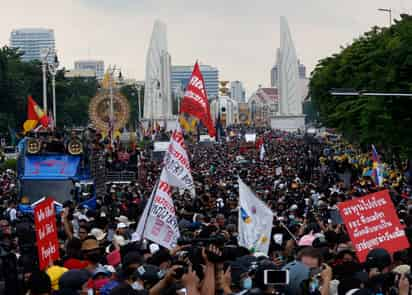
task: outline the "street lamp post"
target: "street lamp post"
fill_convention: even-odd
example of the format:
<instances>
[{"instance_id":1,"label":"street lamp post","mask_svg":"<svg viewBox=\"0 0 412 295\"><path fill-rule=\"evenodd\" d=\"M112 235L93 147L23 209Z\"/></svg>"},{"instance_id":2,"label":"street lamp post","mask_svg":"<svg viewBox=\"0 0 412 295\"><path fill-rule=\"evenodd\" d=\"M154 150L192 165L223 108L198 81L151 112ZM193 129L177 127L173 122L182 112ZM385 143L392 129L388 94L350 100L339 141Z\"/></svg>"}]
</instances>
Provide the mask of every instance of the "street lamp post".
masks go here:
<instances>
[{"instance_id":1,"label":"street lamp post","mask_svg":"<svg viewBox=\"0 0 412 295\"><path fill-rule=\"evenodd\" d=\"M412 98L412 93L391 92L368 91L360 91L352 89L330 89L329 93L334 96L374 96L395 97L405 97Z\"/></svg>"},{"instance_id":2,"label":"street lamp post","mask_svg":"<svg viewBox=\"0 0 412 295\"><path fill-rule=\"evenodd\" d=\"M56 58L54 62L54 63L48 65L49 71L52 77L52 90L53 108L53 123L54 121L53 128L55 129L57 125L57 121L56 102L56 95L55 78L57 73L57 69L59 65L59 64Z\"/></svg>"},{"instance_id":3,"label":"street lamp post","mask_svg":"<svg viewBox=\"0 0 412 295\"><path fill-rule=\"evenodd\" d=\"M137 110L138 114L137 119L140 124L141 112L141 107L140 96L141 86L136 84L135 87L137 94Z\"/></svg>"},{"instance_id":4,"label":"street lamp post","mask_svg":"<svg viewBox=\"0 0 412 295\"><path fill-rule=\"evenodd\" d=\"M392 9L389 9L379 8L378 11L385 12L389 14L389 27L392 26Z\"/></svg>"},{"instance_id":5,"label":"street lamp post","mask_svg":"<svg viewBox=\"0 0 412 295\"><path fill-rule=\"evenodd\" d=\"M110 103L110 129L111 143L113 147L114 141L114 108L113 85L113 80L115 69L115 67L114 66L110 73L109 83Z\"/></svg>"},{"instance_id":6,"label":"street lamp post","mask_svg":"<svg viewBox=\"0 0 412 295\"><path fill-rule=\"evenodd\" d=\"M40 52L40 54L42 61L42 76L43 82L43 110L47 116L47 77L46 73L47 69L47 58L50 52L50 48L42 48Z\"/></svg>"}]
</instances>

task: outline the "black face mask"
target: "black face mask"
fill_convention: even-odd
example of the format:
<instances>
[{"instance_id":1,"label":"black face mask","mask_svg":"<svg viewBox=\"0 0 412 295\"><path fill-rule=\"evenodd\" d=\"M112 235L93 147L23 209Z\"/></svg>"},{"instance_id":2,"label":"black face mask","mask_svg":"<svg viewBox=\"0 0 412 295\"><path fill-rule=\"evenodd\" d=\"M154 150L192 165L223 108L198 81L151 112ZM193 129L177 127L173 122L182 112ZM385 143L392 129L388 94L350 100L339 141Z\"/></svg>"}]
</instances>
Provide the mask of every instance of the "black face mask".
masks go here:
<instances>
[{"instance_id":1,"label":"black face mask","mask_svg":"<svg viewBox=\"0 0 412 295\"><path fill-rule=\"evenodd\" d=\"M101 253L100 249L95 249L93 250L85 251L83 254L85 259L93 263L95 263L97 264L100 260L102 256Z\"/></svg>"}]
</instances>

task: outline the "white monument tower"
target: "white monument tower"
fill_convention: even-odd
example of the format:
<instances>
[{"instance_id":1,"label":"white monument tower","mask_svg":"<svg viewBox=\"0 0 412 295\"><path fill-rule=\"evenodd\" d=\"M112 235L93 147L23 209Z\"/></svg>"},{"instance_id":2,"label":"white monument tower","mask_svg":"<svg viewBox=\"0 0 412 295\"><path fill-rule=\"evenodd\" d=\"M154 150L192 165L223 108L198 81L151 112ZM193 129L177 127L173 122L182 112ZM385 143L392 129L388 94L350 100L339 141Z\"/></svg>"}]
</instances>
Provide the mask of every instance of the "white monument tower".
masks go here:
<instances>
[{"instance_id":1,"label":"white monument tower","mask_svg":"<svg viewBox=\"0 0 412 295\"><path fill-rule=\"evenodd\" d=\"M171 80L171 58L167 48L167 40L166 25L160 21L156 21L154 25L149 48L147 53L146 62L145 92L144 103L144 112L143 116L146 120L167 122L167 120L172 118Z\"/></svg>"},{"instance_id":2,"label":"white monument tower","mask_svg":"<svg viewBox=\"0 0 412 295\"><path fill-rule=\"evenodd\" d=\"M277 54L278 58L279 88L280 99L279 102L279 115L272 118L271 121L271 127L276 129L291 130L304 129L304 117L302 109L303 98L299 76L298 60L295 48L287 21L285 17L280 17L280 50Z\"/></svg>"}]
</instances>

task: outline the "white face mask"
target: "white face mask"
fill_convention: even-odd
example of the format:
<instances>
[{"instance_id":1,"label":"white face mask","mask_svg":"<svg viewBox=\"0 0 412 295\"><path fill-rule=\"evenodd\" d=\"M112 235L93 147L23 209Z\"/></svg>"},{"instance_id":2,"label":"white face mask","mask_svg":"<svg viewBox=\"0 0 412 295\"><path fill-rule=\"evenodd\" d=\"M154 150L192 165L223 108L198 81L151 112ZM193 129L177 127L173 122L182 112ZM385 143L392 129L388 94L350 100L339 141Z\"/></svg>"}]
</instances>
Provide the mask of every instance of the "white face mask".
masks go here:
<instances>
[{"instance_id":1,"label":"white face mask","mask_svg":"<svg viewBox=\"0 0 412 295\"><path fill-rule=\"evenodd\" d=\"M144 288L139 282L135 282L130 286L135 290L144 290Z\"/></svg>"}]
</instances>

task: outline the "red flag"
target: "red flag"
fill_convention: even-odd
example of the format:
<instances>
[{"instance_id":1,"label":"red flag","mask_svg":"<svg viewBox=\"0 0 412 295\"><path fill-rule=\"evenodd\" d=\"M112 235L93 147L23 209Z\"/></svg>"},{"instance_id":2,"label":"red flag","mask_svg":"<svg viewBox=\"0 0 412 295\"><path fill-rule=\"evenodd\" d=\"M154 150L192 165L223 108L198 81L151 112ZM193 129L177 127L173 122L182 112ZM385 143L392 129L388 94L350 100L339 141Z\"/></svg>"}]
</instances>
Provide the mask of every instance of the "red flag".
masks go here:
<instances>
[{"instance_id":1,"label":"red flag","mask_svg":"<svg viewBox=\"0 0 412 295\"><path fill-rule=\"evenodd\" d=\"M25 132L27 132L31 130L37 126L38 122L40 122L41 123L43 127L47 128L49 125L49 120L47 116L38 105L30 95L28 98L28 115L27 119L24 124L24 128Z\"/></svg>"},{"instance_id":2,"label":"red flag","mask_svg":"<svg viewBox=\"0 0 412 295\"><path fill-rule=\"evenodd\" d=\"M264 144L264 140L263 137L258 137L260 138L256 141L255 145L257 150L260 150L261 146Z\"/></svg>"},{"instance_id":3,"label":"red flag","mask_svg":"<svg viewBox=\"0 0 412 295\"><path fill-rule=\"evenodd\" d=\"M211 118L209 102L207 96L204 80L198 64L196 61L195 66L185 92L180 108L180 114L185 113L194 117L198 118L208 130L209 135L214 137L216 133L215 128L213 122Z\"/></svg>"}]
</instances>

